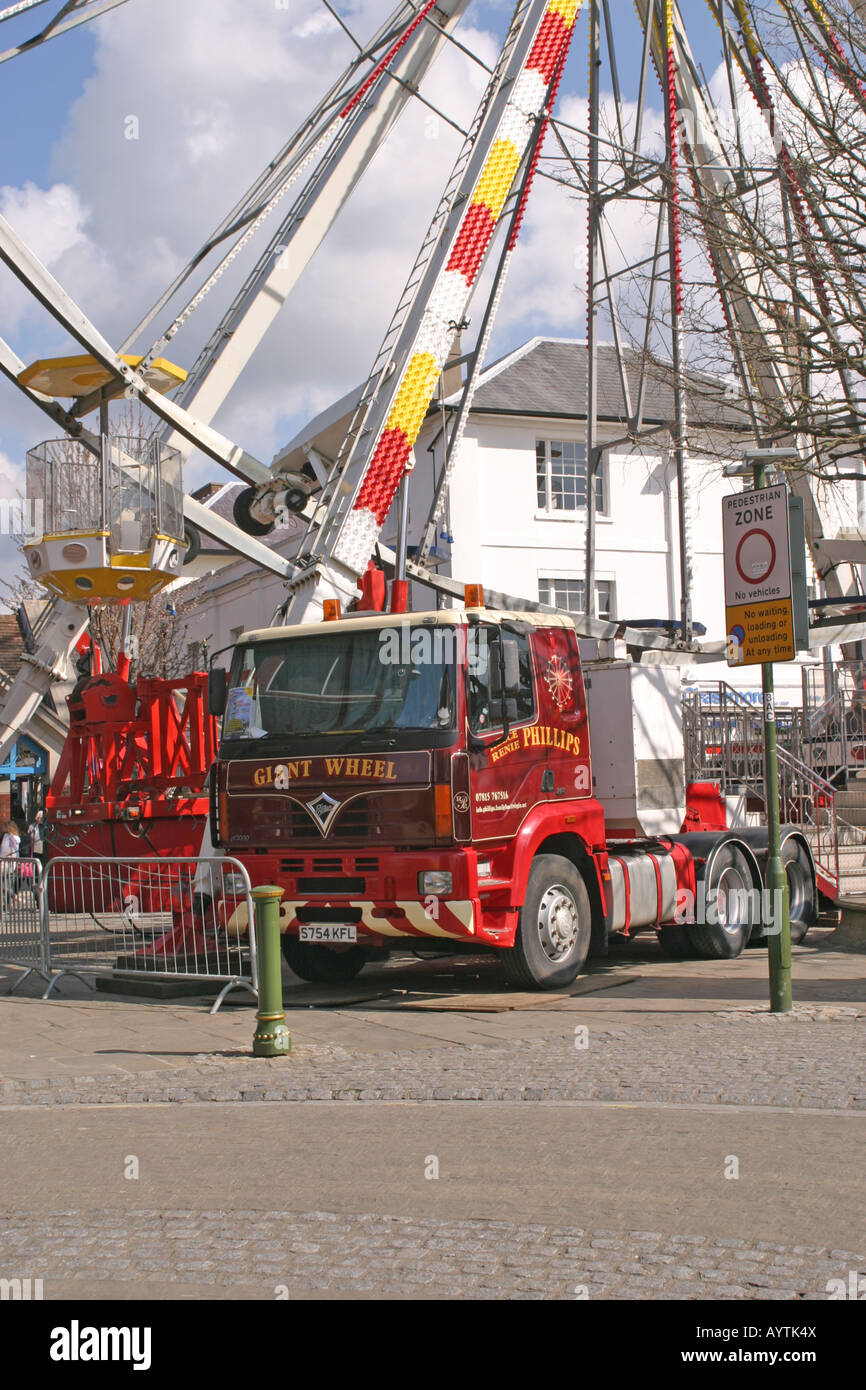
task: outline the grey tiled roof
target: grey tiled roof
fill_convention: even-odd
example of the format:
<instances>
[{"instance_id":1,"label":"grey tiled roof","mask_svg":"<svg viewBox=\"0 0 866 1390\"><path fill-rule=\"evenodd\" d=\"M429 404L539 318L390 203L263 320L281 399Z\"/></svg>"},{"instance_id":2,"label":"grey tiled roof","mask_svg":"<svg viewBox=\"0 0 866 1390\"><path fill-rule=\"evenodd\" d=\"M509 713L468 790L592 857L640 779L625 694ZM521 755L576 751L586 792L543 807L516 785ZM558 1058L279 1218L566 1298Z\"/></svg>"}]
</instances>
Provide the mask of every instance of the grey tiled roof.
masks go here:
<instances>
[{"instance_id":1,"label":"grey tiled roof","mask_svg":"<svg viewBox=\"0 0 866 1390\"><path fill-rule=\"evenodd\" d=\"M233 521L233 504L236 497L248 484L239 482L230 486L227 490L223 491L221 485L213 483L206 484L192 495L224 520Z\"/></svg>"},{"instance_id":2,"label":"grey tiled roof","mask_svg":"<svg viewBox=\"0 0 866 1390\"><path fill-rule=\"evenodd\" d=\"M586 418L588 353L585 342L537 338L526 351L520 350L485 369L476 392L473 408L476 412L541 416ZM695 374L688 377L687 408L689 424L743 428L748 424L744 405L735 400L729 405L724 402L724 382ZM612 345L601 345L598 355L598 407L600 420L626 423L627 419L616 352ZM649 365L647 376L643 418L644 425L665 424L674 419L674 398L671 386L664 379L665 367ZM625 355L633 411L638 403L640 373L640 355L628 350Z\"/></svg>"},{"instance_id":3,"label":"grey tiled roof","mask_svg":"<svg viewBox=\"0 0 866 1390\"><path fill-rule=\"evenodd\" d=\"M192 495L211 511L224 520L234 522L233 504L239 493L250 485L243 482L232 483L227 486L219 483L210 482L197 489ZM300 536L302 523L298 518L290 517L286 525L277 525L271 534L258 538L267 546L279 548L286 542ZM219 544L210 540L203 538L205 549Z\"/></svg>"}]
</instances>

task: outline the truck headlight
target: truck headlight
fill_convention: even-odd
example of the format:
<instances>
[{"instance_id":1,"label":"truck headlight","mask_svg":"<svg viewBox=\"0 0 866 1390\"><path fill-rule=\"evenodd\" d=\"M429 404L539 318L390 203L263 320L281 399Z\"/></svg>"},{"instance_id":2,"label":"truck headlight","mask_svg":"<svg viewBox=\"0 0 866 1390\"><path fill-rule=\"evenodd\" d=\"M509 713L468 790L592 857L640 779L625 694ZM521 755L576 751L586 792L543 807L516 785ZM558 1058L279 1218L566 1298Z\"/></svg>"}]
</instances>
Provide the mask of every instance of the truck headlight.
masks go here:
<instances>
[{"instance_id":1,"label":"truck headlight","mask_svg":"<svg viewBox=\"0 0 866 1390\"><path fill-rule=\"evenodd\" d=\"M246 882L243 874L229 872L222 875L222 882L223 892L236 895L246 895Z\"/></svg>"},{"instance_id":2,"label":"truck headlight","mask_svg":"<svg viewBox=\"0 0 866 1390\"><path fill-rule=\"evenodd\" d=\"M420 872L418 876L418 889L421 894L440 896L451 893L453 886L453 874L449 871L433 870Z\"/></svg>"}]
</instances>

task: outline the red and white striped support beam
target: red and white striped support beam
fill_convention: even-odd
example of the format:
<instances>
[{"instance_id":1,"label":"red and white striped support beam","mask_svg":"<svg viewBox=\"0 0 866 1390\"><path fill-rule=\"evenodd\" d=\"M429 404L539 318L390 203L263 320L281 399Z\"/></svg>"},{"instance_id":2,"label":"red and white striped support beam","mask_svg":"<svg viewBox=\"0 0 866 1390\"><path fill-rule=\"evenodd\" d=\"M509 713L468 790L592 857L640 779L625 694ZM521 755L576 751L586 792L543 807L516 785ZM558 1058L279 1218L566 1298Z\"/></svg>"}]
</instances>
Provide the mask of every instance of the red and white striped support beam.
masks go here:
<instances>
[{"instance_id":1,"label":"red and white striped support beam","mask_svg":"<svg viewBox=\"0 0 866 1390\"><path fill-rule=\"evenodd\" d=\"M364 571L407 464L453 342L457 325L461 323L486 253L538 121L565 60L582 0L550 0L524 67L514 85L487 158L461 222L449 258L434 287L389 414L365 470L354 506L343 526L333 558L359 574Z\"/></svg>"}]
</instances>

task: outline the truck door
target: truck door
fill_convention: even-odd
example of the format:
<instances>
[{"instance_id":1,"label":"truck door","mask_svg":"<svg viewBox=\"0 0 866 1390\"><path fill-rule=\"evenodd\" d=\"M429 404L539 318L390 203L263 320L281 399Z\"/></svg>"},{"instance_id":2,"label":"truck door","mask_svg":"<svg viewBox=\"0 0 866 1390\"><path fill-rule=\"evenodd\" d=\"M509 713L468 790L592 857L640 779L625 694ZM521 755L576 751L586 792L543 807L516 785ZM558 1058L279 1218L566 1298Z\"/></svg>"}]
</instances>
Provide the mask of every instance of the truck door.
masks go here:
<instances>
[{"instance_id":1,"label":"truck door","mask_svg":"<svg viewBox=\"0 0 866 1390\"><path fill-rule=\"evenodd\" d=\"M542 746L547 748L548 772L545 787L558 802L591 796L592 787L589 734L585 693L576 634L571 627L552 627L534 629L531 636L533 659L536 672L539 733Z\"/></svg>"},{"instance_id":2,"label":"truck door","mask_svg":"<svg viewBox=\"0 0 866 1390\"><path fill-rule=\"evenodd\" d=\"M542 787L546 765L546 755L530 732L539 721L528 632L510 624L503 631L518 643L520 675L519 688L506 739L499 702L492 697L490 675L491 656L497 661L496 646L501 631L497 624L480 624L469 629L466 672L467 746L469 753L473 841L483 841L511 837L536 803L547 799Z\"/></svg>"}]
</instances>

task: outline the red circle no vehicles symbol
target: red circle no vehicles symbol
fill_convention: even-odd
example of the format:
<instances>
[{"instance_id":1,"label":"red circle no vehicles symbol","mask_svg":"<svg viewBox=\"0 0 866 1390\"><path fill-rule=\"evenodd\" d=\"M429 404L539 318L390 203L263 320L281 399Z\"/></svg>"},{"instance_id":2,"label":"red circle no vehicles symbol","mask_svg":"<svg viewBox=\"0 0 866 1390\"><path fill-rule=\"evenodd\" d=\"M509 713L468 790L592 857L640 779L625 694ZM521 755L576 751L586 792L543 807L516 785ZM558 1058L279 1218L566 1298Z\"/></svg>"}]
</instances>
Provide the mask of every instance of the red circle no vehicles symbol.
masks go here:
<instances>
[{"instance_id":1,"label":"red circle no vehicles symbol","mask_svg":"<svg viewBox=\"0 0 866 1390\"><path fill-rule=\"evenodd\" d=\"M746 583L754 586L765 582L773 571L776 561L776 548L772 537L763 529L755 528L748 531L739 542L735 556L735 565L740 578Z\"/></svg>"}]
</instances>

